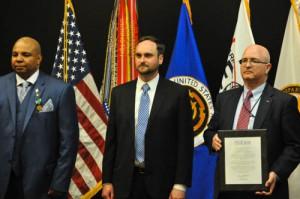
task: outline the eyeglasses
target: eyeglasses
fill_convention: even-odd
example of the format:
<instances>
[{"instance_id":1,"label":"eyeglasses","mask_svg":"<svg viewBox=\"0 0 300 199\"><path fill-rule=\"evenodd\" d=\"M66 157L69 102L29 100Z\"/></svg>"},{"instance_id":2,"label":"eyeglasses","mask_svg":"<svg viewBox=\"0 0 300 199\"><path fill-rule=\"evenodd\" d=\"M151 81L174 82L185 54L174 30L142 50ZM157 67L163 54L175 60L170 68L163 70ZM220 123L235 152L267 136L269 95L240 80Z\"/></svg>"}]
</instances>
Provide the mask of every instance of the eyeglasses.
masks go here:
<instances>
[{"instance_id":1,"label":"eyeglasses","mask_svg":"<svg viewBox=\"0 0 300 199\"><path fill-rule=\"evenodd\" d=\"M239 60L239 63L242 65L244 65L248 63L249 61L249 63L254 65L261 64L268 64L268 62L261 61L255 58L241 58L243 59Z\"/></svg>"}]
</instances>

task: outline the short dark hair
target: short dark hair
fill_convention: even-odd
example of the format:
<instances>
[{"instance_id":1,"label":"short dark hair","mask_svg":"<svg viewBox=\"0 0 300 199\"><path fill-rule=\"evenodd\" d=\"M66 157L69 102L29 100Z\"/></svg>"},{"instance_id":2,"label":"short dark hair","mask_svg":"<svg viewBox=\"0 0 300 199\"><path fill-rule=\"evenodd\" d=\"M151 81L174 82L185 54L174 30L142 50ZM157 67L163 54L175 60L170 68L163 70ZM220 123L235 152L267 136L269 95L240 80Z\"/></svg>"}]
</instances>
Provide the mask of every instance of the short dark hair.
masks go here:
<instances>
[{"instance_id":1,"label":"short dark hair","mask_svg":"<svg viewBox=\"0 0 300 199\"><path fill-rule=\"evenodd\" d=\"M140 37L137 44L138 44L144 41L148 40L153 42L156 43L157 47L158 55L163 55L165 51L165 45L160 42L158 38L155 37L150 35L151 36L144 36Z\"/></svg>"}]
</instances>

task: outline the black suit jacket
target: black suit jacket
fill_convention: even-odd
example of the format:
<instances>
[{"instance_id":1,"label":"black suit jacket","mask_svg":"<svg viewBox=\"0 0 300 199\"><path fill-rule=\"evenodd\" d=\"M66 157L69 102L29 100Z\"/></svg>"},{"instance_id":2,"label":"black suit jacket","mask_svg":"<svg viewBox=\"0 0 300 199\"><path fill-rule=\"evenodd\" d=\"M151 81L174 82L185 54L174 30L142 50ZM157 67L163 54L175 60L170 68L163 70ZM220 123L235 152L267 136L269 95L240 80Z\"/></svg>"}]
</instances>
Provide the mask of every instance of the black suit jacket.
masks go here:
<instances>
[{"instance_id":1,"label":"black suit jacket","mask_svg":"<svg viewBox=\"0 0 300 199\"><path fill-rule=\"evenodd\" d=\"M253 129L267 129L267 144L268 162L269 170L275 172L278 176L280 180L276 185L275 190L271 198L286 199L288 198L288 188L287 179L298 164L300 159L300 118L297 106L297 101L295 97L284 93L274 88L267 84L262 94L259 106L256 114ZM244 88L238 88L219 94L216 101L215 108L215 113L209 125L209 127L204 134L205 142L212 152L212 138L216 133L217 130L222 129L232 129L236 110L238 102ZM216 196L218 193L218 179L216 179ZM259 197L250 192L254 199Z\"/></svg>"},{"instance_id":2,"label":"black suit jacket","mask_svg":"<svg viewBox=\"0 0 300 199\"><path fill-rule=\"evenodd\" d=\"M146 186L153 198L167 198L174 184L183 184L187 186L191 184L192 163L193 149L193 135L191 115L191 111L187 89L180 85L165 79L160 78L158 83L149 118L148 125L145 136L145 176ZM108 126L103 164L103 183L113 183L116 198L129 196L131 189L132 180L134 171L135 151L135 118L134 114L135 106L135 102L136 80L114 88L112 92L111 109Z\"/></svg>"}]
</instances>

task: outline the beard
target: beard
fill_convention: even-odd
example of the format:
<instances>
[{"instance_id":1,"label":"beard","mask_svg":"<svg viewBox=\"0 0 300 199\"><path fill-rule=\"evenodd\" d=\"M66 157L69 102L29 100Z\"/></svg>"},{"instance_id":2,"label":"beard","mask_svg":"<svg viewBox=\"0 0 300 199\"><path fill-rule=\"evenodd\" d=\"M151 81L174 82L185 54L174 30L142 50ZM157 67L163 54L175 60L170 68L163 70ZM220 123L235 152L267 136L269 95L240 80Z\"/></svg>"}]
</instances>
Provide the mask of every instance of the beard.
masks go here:
<instances>
[{"instance_id":1,"label":"beard","mask_svg":"<svg viewBox=\"0 0 300 199\"><path fill-rule=\"evenodd\" d=\"M158 71L158 67L152 68L145 64L140 64L137 68L137 70L141 76L142 75L148 76L154 74Z\"/></svg>"}]
</instances>

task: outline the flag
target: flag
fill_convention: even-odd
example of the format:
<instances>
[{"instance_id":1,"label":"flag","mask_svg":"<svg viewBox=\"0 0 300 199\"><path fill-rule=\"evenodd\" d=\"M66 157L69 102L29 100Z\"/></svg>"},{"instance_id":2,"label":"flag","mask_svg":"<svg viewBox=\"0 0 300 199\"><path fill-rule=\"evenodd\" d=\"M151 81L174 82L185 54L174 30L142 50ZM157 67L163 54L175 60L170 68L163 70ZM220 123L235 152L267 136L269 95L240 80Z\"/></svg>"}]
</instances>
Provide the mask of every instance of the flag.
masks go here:
<instances>
[{"instance_id":1,"label":"flag","mask_svg":"<svg viewBox=\"0 0 300 199\"><path fill-rule=\"evenodd\" d=\"M193 114L191 117L193 118L194 142L193 175L192 173L192 187L187 190L186 197L188 199L193 199L197 198L206 199L212 199L214 191L214 176L216 165L216 155L210 155L206 146L202 144L204 142L203 137L203 133L213 113L213 105L210 93L207 87L207 82L193 31L192 26L190 5L188 0L183 0L180 13L175 44L166 77L175 82L188 87L191 105Z\"/></svg>"},{"instance_id":2,"label":"flag","mask_svg":"<svg viewBox=\"0 0 300 199\"><path fill-rule=\"evenodd\" d=\"M72 84L75 91L77 109L78 123L80 132L78 152L74 170L69 189L69 194L68 198L74 198L89 199L99 191L102 187L101 181L102 177L102 162L105 140L104 142L107 124L107 119L100 101L100 97L94 80L90 72L89 65L82 41L80 33L76 24L74 9L71 0L65 0L65 9L63 22L58 41L57 51L52 72L53 76L66 82Z\"/></svg>"},{"instance_id":3,"label":"flag","mask_svg":"<svg viewBox=\"0 0 300 199\"><path fill-rule=\"evenodd\" d=\"M250 45L255 43L250 25L249 18L250 13L249 4L248 0L241 0L236 27L235 28L234 37L233 35L232 42L230 52L228 56L227 62L223 76L219 92L223 92L223 91L243 85L243 81L240 73L240 69L238 61L242 58L242 55L246 47Z\"/></svg>"},{"instance_id":4,"label":"flag","mask_svg":"<svg viewBox=\"0 0 300 199\"><path fill-rule=\"evenodd\" d=\"M283 41L276 74L274 86L277 88L293 95L298 98L298 109L300 112L300 55L299 57L300 49L300 5L300 1L291 0L291 6L287 22ZM300 167L299 165L289 178L289 183L290 199L295 199L299 198L300 192L299 188L300 186Z\"/></svg>"},{"instance_id":5,"label":"flag","mask_svg":"<svg viewBox=\"0 0 300 199\"><path fill-rule=\"evenodd\" d=\"M109 113L110 96L112 88L116 86L124 83L131 80L135 79L137 76L137 72L134 65L134 51L136 44L138 40L138 30L137 15L136 0L115 0L114 7L111 17L107 43L106 58L104 76L100 92L101 100L107 114Z\"/></svg>"}]
</instances>

